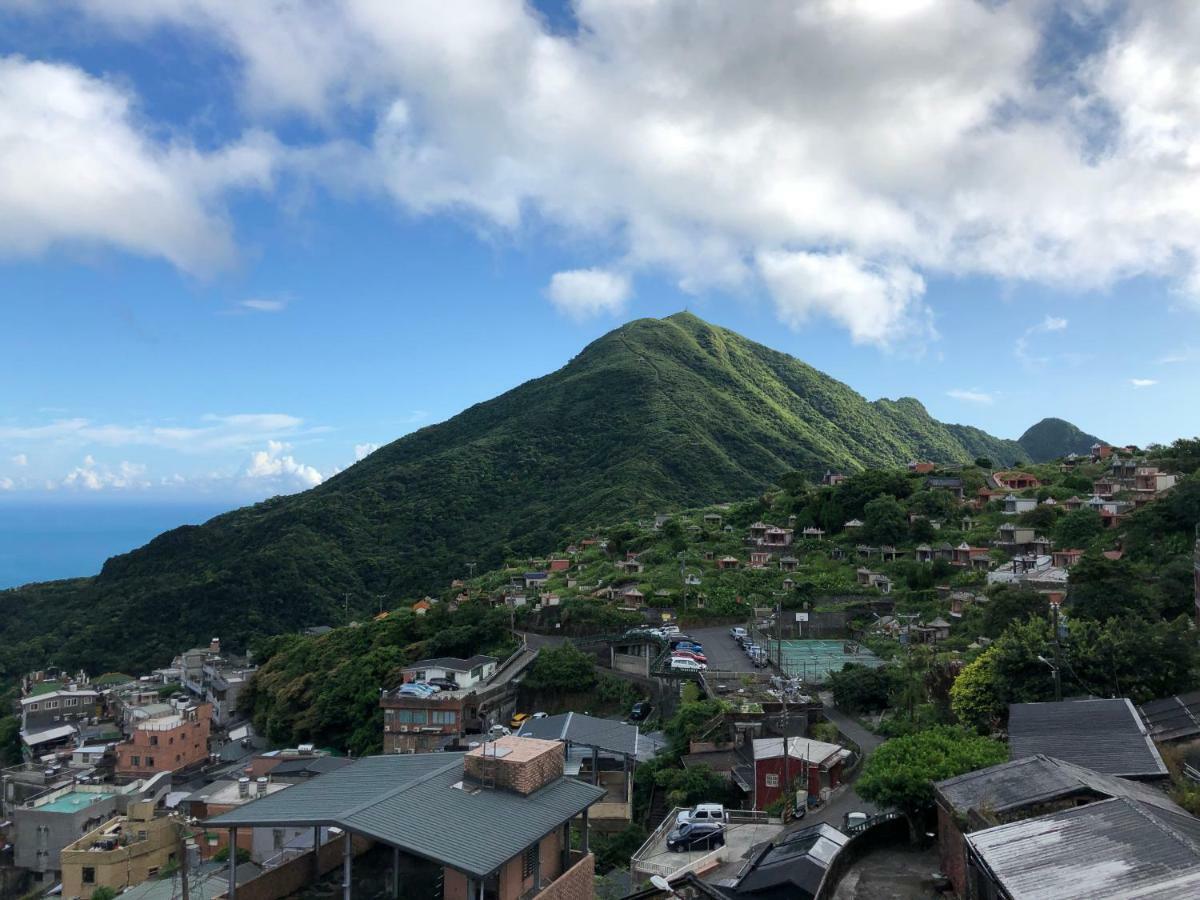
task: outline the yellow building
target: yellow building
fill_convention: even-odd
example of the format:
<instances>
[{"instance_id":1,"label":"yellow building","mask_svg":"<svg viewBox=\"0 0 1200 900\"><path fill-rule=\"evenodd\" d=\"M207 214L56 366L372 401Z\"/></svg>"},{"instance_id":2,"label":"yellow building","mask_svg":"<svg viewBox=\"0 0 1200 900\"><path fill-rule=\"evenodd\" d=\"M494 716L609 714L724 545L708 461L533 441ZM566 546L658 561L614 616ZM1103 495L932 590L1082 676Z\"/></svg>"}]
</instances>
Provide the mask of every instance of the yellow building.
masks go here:
<instances>
[{"instance_id":1,"label":"yellow building","mask_svg":"<svg viewBox=\"0 0 1200 900\"><path fill-rule=\"evenodd\" d=\"M180 821L172 817L155 816L155 803L148 800L130 804L128 815L115 817L68 846L61 852L62 892L63 900L87 900L97 888L104 886L118 890L135 885L154 877L177 862L180 842Z\"/></svg>"}]
</instances>

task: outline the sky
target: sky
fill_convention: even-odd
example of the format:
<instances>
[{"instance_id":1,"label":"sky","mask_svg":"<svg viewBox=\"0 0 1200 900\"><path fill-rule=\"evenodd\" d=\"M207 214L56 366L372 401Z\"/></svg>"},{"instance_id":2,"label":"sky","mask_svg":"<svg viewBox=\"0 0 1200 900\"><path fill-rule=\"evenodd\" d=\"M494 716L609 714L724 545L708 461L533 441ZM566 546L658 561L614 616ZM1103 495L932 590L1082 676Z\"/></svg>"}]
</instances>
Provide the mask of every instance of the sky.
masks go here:
<instances>
[{"instance_id":1,"label":"sky","mask_svg":"<svg viewBox=\"0 0 1200 900\"><path fill-rule=\"evenodd\" d=\"M202 498L233 504L312 487L381 445L561 366L592 340L627 320L688 310L823 369L869 398L916 396L938 417L1013 438L1043 416L1060 416L1112 442L1149 444L1200 431L1200 16L1194 2L837 0L733 4L719 0L580 0L570 3L278 0L0 0L0 502L148 502Z\"/></svg>"}]
</instances>

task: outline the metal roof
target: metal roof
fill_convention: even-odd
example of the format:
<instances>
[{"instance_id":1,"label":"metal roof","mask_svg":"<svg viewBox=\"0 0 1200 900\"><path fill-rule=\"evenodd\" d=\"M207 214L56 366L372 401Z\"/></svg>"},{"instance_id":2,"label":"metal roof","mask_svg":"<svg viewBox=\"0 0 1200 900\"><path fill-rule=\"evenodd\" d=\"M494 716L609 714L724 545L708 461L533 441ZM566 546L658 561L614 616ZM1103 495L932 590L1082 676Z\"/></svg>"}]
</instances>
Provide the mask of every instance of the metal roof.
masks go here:
<instances>
[{"instance_id":1,"label":"metal roof","mask_svg":"<svg viewBox=\"0 0 1200 900\"><path fill-rule=\"evenodd\" d=\"M1165 741L1200 735L1200 690L1153 701L1142 705L1141 711L1151 734L1155 740Z\"/></svg>"},{"instance_id":2,"label":"metal roof","mask_svg":"<svg viewBox=\"0 0 1200 900\"><path fill-rule=\"evenodd\" d=\"M558 740L632 757L637 756L639 731L638 727L617 721L598 718L579 713L570 712L538 719L529 719L522 723L517 736L553 740Z\"/></svg>"},{"instance_id":3,"label":"metal roof","mask_svg":"<svg viewBox=\"0 0 1200 900\"><path fill-rule=\"evenodd\" d=\"M1134 897L1149 900L1200 896L1200 820L1123 798L1116 798L968 834L965 839L1012 900L1103 900Z\"/></svg>"},{"instance_id":4,"label":"metal roof","mask_svg":"<svg viewBox=\"0 0 1200 900\"><path fill-rule=\"evenodd\" d=\"M418 661L404 667L402 671L409 671L423 669L435 668L458 672L469 672L475 667L498 662L496 657L481 655L476 655L468 659L448 657L431 658Z\"/></svg>"},{"instance_id":5,"label":"metal roof","mask_svg":"<svg viewBox=\"0 0 1200 900\"><path fill-rule=\"evenodd\" d=\"M1009 740L1012 757L1019 758L1041 754L1076 764L1103 774L1137 777L1166 776L1168 771L1132 704L1127 698L1011 704L1009 708Z\"/></svg>"},{"instance_id":6,"label":"metal roof","mask_svg":"<svg viewBox=\"0 0 1200 900\"><path fill-rule=\"evenodd\" d=\"M963 816L970 812L1001 814L1057 799L1090 795L1100 798L1124 797L1137 800L1170 811L1182 811L1165 793L1145 784L1097 772L1043 755L1010 761L939 782L935 786L936 793L957 813Z\"/></svg>"},{"instance_id":7,"label":"metal roof","mask_svg":"<svg viewBox=\"0 0 1200 900\"><path fill-rule=\"evenodd\" d=\"M819 823L791 833L775 844L768 843L753 858L738 880L733 892L737 895L751 895L761 898L785 900L815 896L828 868L849 838L840 831L825 823Z\"/></svg>"},{"instance_id":8,"label":"metal roof","mask_svg":"<svg viewBox=\"0 0 1200 900\"><path fill-rule=\"evenodd\" d=\"M606 795L604 789L563 777L526 796L501 789L481 789L469 783L463 789L463 753L429 753L366 757L338 770L253 801L207 821L206 827L273 827L330 824L364 835L477 877L482 878Z\"/></svg>"}]
</instances>

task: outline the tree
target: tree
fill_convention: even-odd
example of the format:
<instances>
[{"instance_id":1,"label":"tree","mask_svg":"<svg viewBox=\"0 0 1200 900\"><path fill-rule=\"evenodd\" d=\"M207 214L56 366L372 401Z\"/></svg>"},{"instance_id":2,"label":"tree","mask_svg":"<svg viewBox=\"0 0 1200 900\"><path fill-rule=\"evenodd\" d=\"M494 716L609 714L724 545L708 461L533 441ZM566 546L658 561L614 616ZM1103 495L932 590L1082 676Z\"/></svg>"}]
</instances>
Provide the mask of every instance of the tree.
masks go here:
<instances>
[{"instance_id":1,"label":"tree","mask_svg":"<svg viewBox=\"0 0 1200 900\"><path fill-rule=\"evenodd\" d=\"M114 888L107 886L99 886L91 893L91 900L113 900L117 897L117 893Z\"/></svg>"},{"instance_id":2,"label":"tree","mask_svg":"<svg viewBox=\"0 0 1200 900\"><path fill-rule=\"evenodd\" d=\"M952 712L959 723L979 733L990 733L999 728L1007 713L1007 705L1001 694L996 669L998 646L993 644L963 669L955 679L950 691Z\"/></svg>"},{"instance_id":3,"label":"tree","mask_svg":"<svg viewBox=\"0 0 1200 900\"><path fill-rule=\"evenodd\" d=\"M664 731L671 740L673 750L680 754L689 752L689 742L702 736L709 724L726 709L725 704L717 700L706 700L697 702L681 704L674 716L664 726Z\"/></svg>"},{"instance_id":4,"label":"tree","mask_svg":"<svg viewBox=\"0 0 1200 900\"><path fill-rule=\"evenodd\" d=\"M993 468L993 462L990 458L981 456L974 459L974 465L980 468L989 470Z\"/></svg>"},{"instance_id":5,"label":"tree","mask_svg":"<svg viewBox=\"0 0 1200 900\"><path fill-rule=\"evenodd\" d=\"M929 519L922 517L913 520L910 529L910 537L914 542L923 543L927 543L935 539L936 533Z\"/></svg>"},{"instance_id":6,"label":"tree","mask_svg":"<svg viewBox=\"0 0 1200 900\"><path fill-rule=\"evenodd\" d=\"M1155 611L1155 599L1148 586L1138 575L1130 561L1123 559L1110 559L1097 552L1086 553L1072 568L1069 585L1068 600L1073 615L1098 621L1106 621L1111 618L1148 618Z\"/></svg>"},{"instance_id":7,"label":"tree","mask_svg":"<svg viewBox=\"0 0 1200 900\"><path fill-rule=\"evenodd\" d=\"M1006 585L997 585L988 592L988 602L983 606L982 623L983 635L994 638L999 637L1012 622L1024 622L1032 616L1047 617L1049 609L1045 595L1039 592Z\"/></svg>"},{"instance_id":8,"label":"tree","mask_svg":"<svg viewBox=\"0 0 1200 900\"><path fill-rule=\"evenodd\" d=\"M1064 515L1057 523L1053 535L1056 545L1065 548L1086 548L1103 530L1103 523L1098 513L1087 506Z\"/></svg>"},{"instance_id":9,"label":"tree","mask_svg":"<svg viewBox=\"0 0 1200 900\"><path fill-rule=\"evenodd\" d=\"M895 738L881 745L866 762L856 785L856 791L864 799L884 808L893 808L903 814L908 822L911 840L916 843L919 820L934 807L933 783L1004 762L1009 752L1004 744L972 733L960 727L940 726L906 736Z\"/></svg>"},{"instance_id":10,"label":"tree","mask_svg":"<svg viewBox=\"0 0 1200 900\"><path fill-rule=\"evenodd\" d=\"M524 679L522 686L529 691L551 693L569 693L590 690L596 682L594 658L568 642L559 646L543 648Z\"/></svg>"},{"instance_id":11,"label":"tree","mask_svg":"<svg viewBox=\"0 0 1200 900\"><path fill-rule=\"evenodd\" d=\"M903 542L908 532L907 516L904 509L894 496L882 495L864 505L864 530L867 539L879 544L895 545Z\"/></svg>"},{"instance_id":12,"label":"tree","mask_svg":"<svg viewBox=\"0 0 1200 900\"><path fill-rule=\"evenodd\" d=\"M841 672L831 672L827 677L827 682L833 694L835 705L840 709L850 712L871 712L887 708L892 694L899 685L899 674L897 668L890 666L871 668L854 664L845 664Z\"/></svg>"},{"instance_id":13,"label":"tree","mask_svg":"<svg viewBox=\"0 0 1200 900\"><path fill-rule=\"evenodd\" d=\"M1049 533L1054 527L1058 519L1057 506L1041 504L1020 516L1020 524L1034 528L1040 533Z\"/></svg>"}]
</instances>

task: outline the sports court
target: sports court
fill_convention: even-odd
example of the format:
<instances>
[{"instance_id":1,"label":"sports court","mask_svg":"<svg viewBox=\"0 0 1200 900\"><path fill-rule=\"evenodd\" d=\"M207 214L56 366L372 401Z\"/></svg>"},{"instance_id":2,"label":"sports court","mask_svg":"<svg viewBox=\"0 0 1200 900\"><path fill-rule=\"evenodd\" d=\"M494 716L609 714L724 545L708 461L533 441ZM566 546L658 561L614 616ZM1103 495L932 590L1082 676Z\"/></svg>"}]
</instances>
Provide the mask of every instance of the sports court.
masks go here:
<instances>
[{"instance_id":1,"label":"sports court","mask_svg":"<svg viewBox=\"0 0 1200 900\"><path fill-rule=\"evenodd\" d=\"M782 641L780 668L786 675L814 683L824 682L830 671L840 671L844 664L851 663L874 668L884 665L884 661L880 659L870 651L851 642L840 640L797 639Z\"/></svg>"}]
</instances>

